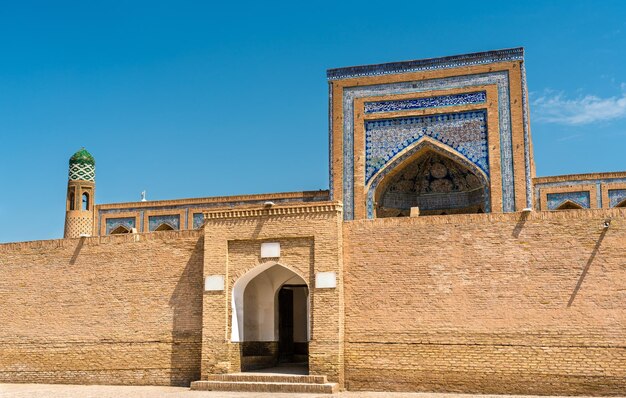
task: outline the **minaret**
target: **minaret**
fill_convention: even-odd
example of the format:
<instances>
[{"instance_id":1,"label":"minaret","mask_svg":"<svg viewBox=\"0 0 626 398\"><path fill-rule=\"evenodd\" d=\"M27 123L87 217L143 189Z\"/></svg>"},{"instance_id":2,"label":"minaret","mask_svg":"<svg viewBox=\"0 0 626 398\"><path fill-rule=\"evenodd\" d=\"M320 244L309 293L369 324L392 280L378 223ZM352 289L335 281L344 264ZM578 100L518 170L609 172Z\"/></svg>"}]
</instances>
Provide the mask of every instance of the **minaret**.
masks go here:
<instances>
[{"instance_id":1,"label":"minaret","mask_svg":"<svg viewBox=\"0 0 626 398\"><path fill-rule=\"evenodd\" d=\"M95 161L92 155L86 150L82 148L71 157L69 161L69 174L67 191L66 210L65 227L64 238L77 238L84 235L91 236L93 229L93 224L95 189Z\"/></svg>"}]
</instances>

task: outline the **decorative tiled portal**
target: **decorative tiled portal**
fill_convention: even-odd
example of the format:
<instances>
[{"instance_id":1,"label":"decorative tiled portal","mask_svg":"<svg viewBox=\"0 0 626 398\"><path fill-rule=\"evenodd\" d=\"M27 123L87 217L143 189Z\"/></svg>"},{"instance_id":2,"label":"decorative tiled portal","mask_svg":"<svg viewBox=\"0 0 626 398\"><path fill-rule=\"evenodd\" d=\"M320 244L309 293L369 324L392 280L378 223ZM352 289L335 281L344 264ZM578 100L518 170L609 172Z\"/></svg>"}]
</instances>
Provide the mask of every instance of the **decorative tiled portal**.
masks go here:
<instances>
[{"instance_id":1,"label":"decorative tiled portal","mask_svg":"<svg viewBox=\"0 0 626 398\"><path fill-rule=\"evenodd\" d=\"M565 202L570 201L579 205L584 208L590 208L590 195L589 191L579 191L575 192L571 192L555 193L547 194L547 206L548 210L555 210Z\"/></svg>"},{"instance_id":2,"label":"decorative tiled portal","mask_svg":"<svg viewBox=\"0 0 626 398\"><path fill-rule=\"evenodd\" d=\"M502 201L503 211L510 212L515 210L511 117L509 99L509 86L508 73L503 71L480 74L418 81L382 84L369 86L347 87L343 90L342 106L343 110L343 188L344 218L349 220L354 218L354 135L354 101L359 98L376 97L388 95L401 95L439 90L467 88L470 93L477 93L476 86L491 85L496 85L498 94L498 122L500 137L500 165L502 177ZM527 138L527 126L524 125L525 137L525 152L529 150ZM521 198L523 202L530 202L530 193L527 192L527 198ZM530 184L529 168L526 172L526 183ZM426 106L428 103L422 103L418 106Z\"/></svg>"},{"instance_id":3,"label":"decorative tiled portal","mask_svg":"<svg viewBox=\"0 0 626 398\"><path fill-rule=\"evenodd\" d=\"M609 203L610 207L615 207L621 203L622 201L626 200L626 189L610 189L608 191Z\"/></svg>"},{"instance_id":4,"label":"decorative tiled portal","mask_svg":"<svg viewBox=\"0 0 626 398\"><path fill-rule=\"evenodd\" d=\"M126 217L122 218L106 218L106 234L109 235L112 231L121 226L129 230L129 232L132 228L136 228L136 221L135 217Z\"/></svg>"},{"instance_id":5,"label":"decorative tiled portal","mask_svg":"<svg viewBox=\"0 0 626 398\"><path fill-rule=\"evenodd\" d=\"M166 215L150 216L148 221L149 231L155 231L160 225L165 224L169 225L172 229L176 230L180 230L180 216L176 214L177 215Z\"/></svg>"}]
</instances>

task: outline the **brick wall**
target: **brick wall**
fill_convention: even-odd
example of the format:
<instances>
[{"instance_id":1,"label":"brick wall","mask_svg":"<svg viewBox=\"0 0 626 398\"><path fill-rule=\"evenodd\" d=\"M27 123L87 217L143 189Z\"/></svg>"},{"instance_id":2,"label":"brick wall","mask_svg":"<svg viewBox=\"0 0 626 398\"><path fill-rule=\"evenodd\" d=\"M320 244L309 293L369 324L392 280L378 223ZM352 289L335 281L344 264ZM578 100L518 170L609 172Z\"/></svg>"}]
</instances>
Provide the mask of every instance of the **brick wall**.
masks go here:
<instances>
[{"instance_id":1,"label":"brick wall","mask_svg":"<svg viewBox=\"0 0 626 398\"><path fill-rule=\"evenodd\" d=\"M626 388L626 231L626 209L534 213L527 217L520 214L468 215L439 217L405 218L354 221L343 224L344 251L346 387L353 390L408 390L492 393L575 394L626 394ZM614 217L610 228L603 232L601 225L606 216Z\"/></svg>"},{"instance_id":2,"label":"brick wall","mask_svg":"<svg viewBox=\"0 0 626 398\"><path fill-rule=\"evenodd\" d=\"M201 231L187 231L18 243L0 245L0 382L8 382L188 385L190 381L199 380L202 324L202 274L203 240Z\"/></svg>"}]
</instances>

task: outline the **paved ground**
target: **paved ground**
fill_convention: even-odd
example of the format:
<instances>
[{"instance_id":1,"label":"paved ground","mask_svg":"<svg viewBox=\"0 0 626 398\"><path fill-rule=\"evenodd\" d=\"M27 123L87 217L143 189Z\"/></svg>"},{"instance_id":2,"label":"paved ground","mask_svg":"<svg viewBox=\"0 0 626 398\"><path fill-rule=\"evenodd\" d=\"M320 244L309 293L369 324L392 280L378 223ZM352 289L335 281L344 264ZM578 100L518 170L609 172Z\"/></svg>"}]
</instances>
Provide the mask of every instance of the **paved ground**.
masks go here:
<instances>
[{"instance_id":1,"label":"paved ground","mask_svg":"<svg viewBox=\"0 0 626 398\"><path fill-rule=\"evenodd\" d=\"M320 394L300 394L250 393L211 392L199 391L191 391L187 388L177 387L137 386L89 386L67 385L25 384L0 384L0 397L5 398L116 398L236 398L267 398L274 397L315 398L330 397L330 395ZM529 398L529 396L466 395L458 394L409 393L342 392L332 397L349 398L497 398Z\"/></svg>"}]
</instances>

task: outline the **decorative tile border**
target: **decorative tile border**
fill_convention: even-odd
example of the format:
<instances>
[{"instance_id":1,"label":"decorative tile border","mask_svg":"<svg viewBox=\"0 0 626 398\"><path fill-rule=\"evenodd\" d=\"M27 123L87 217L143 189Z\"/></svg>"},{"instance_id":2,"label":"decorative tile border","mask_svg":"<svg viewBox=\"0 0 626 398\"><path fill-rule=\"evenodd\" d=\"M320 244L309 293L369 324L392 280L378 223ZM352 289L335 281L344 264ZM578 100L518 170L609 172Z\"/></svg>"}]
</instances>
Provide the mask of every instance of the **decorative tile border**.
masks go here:
<instances>
[{"instance_id":1,"label":"decorative tile border","mask_svg":"<svg viewBox=\"0 0 626 398\"><path fill-rule=\"evenodd\" d=\"M486 110L476 110L445 114L365 121L366 144L365 153L365 184L397 154L425 136L429 137L451 147L471 162L477 166L489 176L488 148L487 143L486 120Z\"/></svg>"},{"instance_id":2,"label":"decorative tile border","mask_svg":"<svg viewBox=\"0 0 626 398\"><path fill-rule=\"evenodd\" d=\"M515 201L513 165L512 134L510 106L508 70L478 74L448 77L435 79L352 87L343 88L343 165L344 219L349 220L354 218L354 106L354 102L356 98L414 93L448 89L465 88L470 89L475 86L496 85L498 92L498 106L501 158L503 212L510 212L515 211ZM529 175L527 185L531 184ZM524 150L529 151L528 146Z\"/></svg>"},{"instance_id":3,"label":"decorative tile border","mask_svg":"<svg viewBox=\"0 0 626 398\"><path fill-rule=\"evenodd\" d=\"M375 196L376 190L378 186L390 172L391 172L399 165L419 151L427 148L447 157L451 157L456 161L468 168L470 170L475 171L475 175L485 184L486 212L490 212L491 207L489 191L489 181L488 176L483 173L475 164L467 160L463 155L449 148L443 149L440 145L430 138L422 137L421 141L412 147L408 149L398 157L393 160L390 165L377 174L372 181L367 192L367 205L366 203L367 218L374 218Z\"/></svg>"},{"instance_id":4,"label":"decorative tile border","mask_svg":"<svg viewBox=\"0 0 626 398\"><path fill-rule=\"evenodd\" d=\"M366 65L331 69L327 70L328 81L366 76L377 76L391 74L425 71L469 66L500 62L506 62L523 60L524 52L524 48L514 48L490 51L435 58L373 65Z\"/></svg>"},{"instance_id":5,"label":"decorative tile border","mask_svg":"<svg viewBox=\"0 0 626 398\"><path fill-rule=\"evenodd\" d=\"M368 114L388 112L433 108L485 103L487 95L485 91L479 91L481 92L464 93L430 97L410 99L400 100L392 100L369 102L364 102L364 111Z\"/></svg>"},{"instance_id":6,"label":"decorative tile border","mask_svg":"<svg viewBox=\"0 0 626 398\"><path fill-rule=\"evenodd\" d=\"M136 217L125 217L123 218L110 218L106 219L106 230L105 234L108 235L114 230L120 226L126 227L129 231L133 229L131 228L136 228Z\"/></svg>"},{"instance_id":7,"label":"decorative tile border","mask_svg":"<svg viewBox=\"0 0 626 398\"><path fill-rule=\"evenodd\" d=\"M528 92L527 88L525 64L523 61L520 66L521 80L523 121L524 137L524 148L525 170L526 192L526 208L533 208L533 195L531 171L531 152L530 147L531 143L530 138L530 127L528 101Z\"/></svg>"},{"instance_id":8,"label":"decorative tile border","mask_svg":"<svg viewBox=\"0 0 626 398\"><path fill-rule=\"evenodd\" d=\"M579 205L584 208L590 208L590 191L572 191L574 192L547 193L546 197L547 199L547 210L557 210L559 206L568 201L570 201Z\"/></svg>"}]
</instances>

